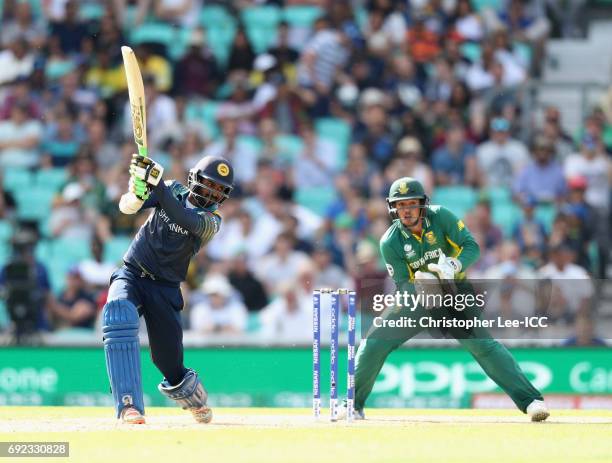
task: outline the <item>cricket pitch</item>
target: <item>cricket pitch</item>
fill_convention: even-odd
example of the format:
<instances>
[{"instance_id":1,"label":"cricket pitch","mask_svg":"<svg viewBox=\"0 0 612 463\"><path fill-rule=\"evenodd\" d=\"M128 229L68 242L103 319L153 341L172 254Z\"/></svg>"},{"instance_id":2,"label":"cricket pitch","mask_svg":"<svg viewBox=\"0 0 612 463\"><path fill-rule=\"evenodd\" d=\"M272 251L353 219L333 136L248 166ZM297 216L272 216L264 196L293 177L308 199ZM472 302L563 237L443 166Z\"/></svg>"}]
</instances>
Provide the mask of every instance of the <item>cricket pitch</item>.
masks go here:
<instances>
[{"instance_id":1,"label":"cricket pitch","mask_svg":"<svg viewBox=\"0 0 612 463\"><path fill-rule=\"evenodd\" d=\"M98 407L0 407L0 441L68 441L70 445L70 458L53 458L53 461L85 462L142 461L147 463L159 461L179 461L183 463L202 461L227 462L314 462L319 463L351 461L368 462L507 462L597 462L612 461L612 411L577 411L553 410L550 419L543 423L530 423L527 416L513 410L449 410L385 409L367 410L367 420L348 424L344 422L330 423L325 412L319 422L315 422L309 409L218 408L214 410L213 423L206 425L196 424L188 412L171 408L147 408L147 425L124 426L115 420L111 409Z\"/></svg>"}]
</instances>

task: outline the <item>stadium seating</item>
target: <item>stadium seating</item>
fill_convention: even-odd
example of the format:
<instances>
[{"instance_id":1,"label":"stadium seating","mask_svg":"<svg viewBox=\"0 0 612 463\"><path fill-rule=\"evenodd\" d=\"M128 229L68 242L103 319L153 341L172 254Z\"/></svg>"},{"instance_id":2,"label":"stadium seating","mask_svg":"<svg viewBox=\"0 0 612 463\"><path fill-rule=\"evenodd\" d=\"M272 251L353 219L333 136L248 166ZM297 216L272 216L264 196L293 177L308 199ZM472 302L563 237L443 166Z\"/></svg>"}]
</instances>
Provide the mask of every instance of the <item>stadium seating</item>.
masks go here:
<instances>
[{"instance_id":1,"label":"stadium seating","mask_svg":"<svg viewBox=\"0 0 612 463\"><path fill-rule=\"evenodd\" d=\"M368 20L368 12L366 8L362 7L357 7L354 11L354 17L357 24L361 29L365 28L367 24Z\"/></svg>"},{"instance_id":2,"label":"stadium seating","mask_svg":"<svg viewBox=\"0 0 612 463\"><path fill-rule=\"evenodd\" d=\"M168 49L168 54L170 58L174 61L180 60L182 56L186 53L189 43L189 41L193 32L191 29L176 29L175 36L173 41L170 45Z\"/></svg>"},{"instance_id":3,"label":"stadium seating","mask_svg":"<svg viewBox=\"0 0 612 463\"><path fill-rule=\"evenodd\" d=\"M126 5L125 9L123 13L124 17L123 24L123 30L127 35L130 31L130 29L134 27L135 22L138 9L136 5Z\"/></svg>"},{"instance_id":4,"label":"stadium seating","mask_svg":"<svg viewBox=\"0 0 612 463\"><path fill-rule=\"evenodd\" d=\"M2 330L8 326L10 322L10 320L8 312L4 300L0 299L0 330Z\"/></svg>"},{"instance_id":5,"label":"stadium seating","mask_svg":"<svg viewBox=\"0 0 612 463\"><path fill-rule=\"evenodd\" d=\"M526 120L519 118L520 137L539 128L541 109L548 103L558 106L563 114L562 121L565 130L575 130L577 145L584 134L584 115L598 101L601 93L609 84L611 55L606 52L610 37L609 21L604 16L595 21L588 20L588 38L547 40L542 76L532 74L528 66L529 99L514 99L521 114L534 113L534 126L520 127ZM227 63L237 29L243 27L255 52L262 53L275 43L280 22L290 24L289 43L298 50L312 37L314 21L330 12L331 1L323 8L302 4L278 7L295 2L247 2L250 6L224 2L202 1L192 18L206 35L205 45L210 48L222 70ZM0 170L6 190L12 193L17 203L16 218L37 222L41 236L35 251L37 259L47 265L54 292L64 287L66 270L90 256L89 242L54 239L49 230L52 203L68 180L68 169L51 169L39 167L35 170L13 167ZM520 204L514 202L509 188L492 188L479 191L467 186L436 187L432 195L432 204L441 204L463 219L484 196L491 202L493 220L508 238L522 215ZM184 56L194 32L155 16L151 7L143 23L134 25L140 2L131 1L119 19L128 43L136 45L152 41L164 46L171 61L175 62ZM214 101L192 98L187 101L181 125L189 130L194 126L207 143L222 137L218 119L219 108L230 96L219 91ZM340 117L310 118L318 137L337 146L337 169L345 168L352 137L352 125ZM46 43L38 52L48 77L44 91L60 95L63 82L55 79L78 66L88 67L95 63L95 55L74 57L71 52L61 59L49 59ZM339 196L334 187L298 188L293 202L323 216ZM275 137L277 166L288 172L294 169L295 161L305 147L301 136L283 133ZM103 258L109 262L119 262L129 245L131 238L118 236L104 243ZM104 16L109 2L89 1L78 2L79 18L94 22ZM11 249L10 240L16 226L0 219L0 266L10 258ZM369 20L370 2L356 2L364 5L351 5L352 17L365 31ZM539 205L534 215L551 231L557 211L554 205ZM472 61L481 60L483 41L461 43L461 53ZM109 118L108 142L120 148L122 118ZM508 2L504 0L470 0L475 11L501 10ZM239 146L261 154L263 141L255 135L239 135ZM526 63L533 62L534 50L527 41L513 43L514 52ZM83 104L88 105L105 90L88 82ZM154 157L169 170L171 158L164 148L155 148ZM369 47L353 47L350 58L371 59ZM25 0L33 6L34 15L41 19L46 0ZM42 114L48 114L55 99L36 99ZM425 84L434 76L433 61L422 63L427 78ZM397 114L388 113L394 138L400 123ZM606 126L603 135L605 144L612 149L612 126ZM125 101L125 92L119 92L111 100L111 109ZM258 316L250 316L248 332L256 331L260 328ZM289 85L295 82L296 63L292 63L286 77ZM232 88L233 82L221 71L220 88ZM440 28L440 46L444 43L451 21ZM74 146L78 141L59 141L50 137L49 144ZM589 253L595 266L597 260L597 245L590 243ZM433 145L434 133L423 133L425 146ZM612 5L612 0L590 0L587 5ZM51 119L42 118L45 133L52 133ZM383 69L380 74L393 77L393 69ZM259 72L251 75L252 84L261 77ZM370 83L385 90L384 81ZM333 228L326 239L335 240ZM410 16L411 2L407 2L406 13ZM254 116L249 122L256 126L259 121ZM0 0L0 11L9 1ZM334 225L345 227L344 218ZM471 120L471 111L461 111ZM424 116L417 107L414 116ZM0 300L0 328L3 319ZM49 147L41 145L41 153ZM68 150L71 156L78 150Z\"/></svg>"},{"instance_id":6,"label":"stadium seating","mask_svg":"<svg viewBox=\"0 0 612 463\"><path fill-rule=\"evenodd\" d=\"M533 51L530 45L526 43L522 42L515 41L512 45L517 55L521 58L523 62L527 64L528 68L532 61Z\"/></svg>"},{"instance_id":7,"label":"stadium seating","mask_svg":"<svg viewBox=\"0 0 612 463\"><path fill-rule=\"evenodd\" d=\"M500 10L504 5L503 0L471 0L472 5L476 11L481 11L486 8L491 8L495 10Z\"/></svg>"},{"instance_id":8,"label":"stadium seating","mask_svg":"<svg viewBox=\"0 0 612 463\"><path fill-rule=\"evenodd\" d=\"M205 6L201 9L200 18L200 25L205 29L207 44L216 58L217 58L222 66L225 66L229 57L231 46L236 30L236 21L222 6L216 5Z\"/></svg>"},{"instance_id":9,"label":"stadium seating","mask_svg":"<svg viewBox=\"0 0 612 463\"><path fill-rule=\"evenodd\" d=\"M185 109L185 119L189 121L195 121L204 125L204 136L213 139L217 137L219 133L219 128L216 117L219 104L213 101L198 102L194 101L189 101Z\"/></svg>"},{"instance_id":10,"label":"stadium seating","mask_svg":"<svg viewBox=\"0 0 612 463\"><path fill-rule=\"evenodd\" d=\"M52 247L51 251L54 260L58 260L67 262L71 264L87 259L91 258L90 243L86 240L78 240L57 238L52 241Z\"/></svg>"},{"instance_id":11,"label":"stadium seating","mask_svg":"<svg viewBox=\"0 0 612 463\"><path fill-rule=\"evenodd\" d=\"M106 262L111 262L116 263L121 262L124 254L127 250L131 242L131 238L124 236L116 236L106 241L104 245L103 256L103 260Z\"/></svg>"},{"instance_id":12,"label":"stadium seating","mask_svg":"<svg viewBox=\"0 0 612 463\"><path fill-rule=\"evenodd\" d=\"M242 146L256 153L260 152L262 145L262 141L258 137L251 135L239 135L236 140L237 145Z\"/></svg>"},{"instance_id":13,"label":"stadium seating","mask_svg":"<svg viewBox=\"0 0 612 463\"><path fill-rule=\"evenodd\" d=\"M11 238L13 231L13 227L11 223L7 220L0 220L0 242L8 242Z\"/></svg>"},{"instance_id":14,"label":"stadium seating","mask_svg":"<svg viewBox=\"0 0 612 463\"><path fill-rule=\"evenodd\" d=\"M443 205L455 213L458 217L463 218L468 211L473 208L477 201L477 193L472 188L465 186L448 186L446 187L437 187L433 192L431 200L432 204Z\"/></svg>"},{"instance_id":15,"label":"stadium seating","mask_svg":"<svg viewBox=\"0 0 612 463\"><path fill-rule=\"evenodd\" d=\"M267 50L276 42L277 36L277 29L273 28L254 26L248 26L246 29L247 36L256 54L264 53Z\"/></svg>"},{"instance_id":16,"label":"stadium seating","mask_svg":"<svg viewBox=\"0 0 612 463\"><path fill-rule=\"evenodd\" d=\"M473 62L479 61L481 56L481 46L479 43L469 42L464 42L460 47L461 52L463 56Z\"/></svg>"},{"instance_id":17,"label":"stadium seating","mask_svg":"<svg viewBox=\"0 0 612 463\"><path fill-rule=\"evenodd\" d=\"M294 39L292 45L300 50L306 42L310 34L311 29L314 22L317 18L323 15L323 10L316 6L300 5L293 6L287 6L283 11L283 19L290 25Z\"/></svg>"},{"instance_id":18,"label":"stadium seating","mask_svg":"<svg viewBox=\"0 0 612 463\"><path fill-rule=\"evenodd\" d=\"M311 27L315 20L324 14L322 9L316 6L300 5L296 5L294 6L286 6L283 12L283 17L286 22L292 26L297 27Z\"/></svg>"},{"instance_id":19,"label":"stadium seating","mask_svg":"<svg viewBox=\"0 0 612 463\"><path fill-rule=\"evenodd\" d=\"M229 14L225 8L219 5L209 5L201 8L200 17L200 24L205 28L229 26L235 26L235 19Z\"/></svg>"},{"instance_id":20,"label":"stadium seating","mask_svg":"<svg viewBox=\"0 0 612 463\"><path fill-rule=\"evenodd\" d=\"M51 169L42 169L37 172L34 177L35 181L35 184L41 188L58 191L66 182L68 178L68 174L66 169L60 168L53 168Z\"/></svg>"},{"instance_id":21,"label":"stadium seating","mask_svg":"<svg viewBox=\"0 0 612 463\"><path fill-rule=\"evenodd\" d=\"M261 323L260 314L258 313L249 313L248 315L246 331L249 333L255 333L259 331L261 327Z\"/></svg>"},{"instance_id":22,"label":"stadium seating","mask_svg":"<svg viewBox=\"0 0 612 463\"><path fill-rule=\"evenodd\" d=\"M514 228L522 216L522 212L519 206L514 203L509 202L507 203L492 203L492 218L494 223L500 227L505 237L507 238L511 236Z\"/></svg>"},{"instance_id":23,"label":"stadium seating","mask_svg":"<svg viewBox=\"0 0 612 463\"><path fill-rule=\"evenodd\" d=\"M14 192L20 189L28 188L33 182L32 174L29 170L22 168L11 167L7 167L3 169L3 183L4 187L7 191Z\"/></svg>"},{"instance_id":24,"label":"stadium seating","mask_svg":"<svg viewBox=\"0 0 612 463\"><path fill-rule=\"evenodd\" d=\"M241 19L245 26L248 38L256 53L261 53L267 50L275 42L277 33L277 26L281 18L281 11L278 7L271 5L251 7L242 10L241 15Z\"/></svg>"},{"instance_id":25,"label":"stadium seating","mask_svg":"<svg viewBox=\"0 0 612 463\"><path fill-rule=\"evenodd\" d=\"M552 230L553 223L557 214L557 209L555 205L552 204L544 205L545 204L537 206L534 213L536 218L541 221L545 228L547 233L550 233Z\"/></svg>"},{"instance_id":26,"label":"stadium seating","mask_svg":"<svg viewBox=\"0 0 612 463\"><path fill-rule=\"evenodd\" d=\"M315 124L315 128L317 135L336 144L338 148L338 163L337 167L341 168L345 166L348 154L348 147L350 142L351 128L347 122L341 119L329 117L330 118L318 118Z\"/></svg>"},{"instance_id":27,"label":"stadium seating","mask_svg":"<svg viewBox=\"0 0 612 463\"><path fill-rule=\"evenodd\" d=\"M610 149L611 147L612 149L612 125L607 125L604 129L602 136L604 144Z\"/></svg>"},{"instance_id":28,"label":"stadium seating","mask_svg":"<svg viewBox=\"0 0 612 463\"><path fill-rule=\"evenodd\" d=\"M43 16L43 1L45 0L26 0L26 2L30 4L33 16L40 18ZM3 1L0 1L0 12L1 14L2 10Z\"/></svg>"},{"instance_id":29,"label":"stadium seating","mask_svg":"<svg viewBox=\"0 0 612 463\"><path fill-rule=\"evenodd\" d=\"M493 187L482 191L482 196L487 198L494 204L507 203L512 202L512 194L510 189L505 187Z\"/></svg>"},{"instance_id":30,"label":"stadium seating","mask_svg":"<svg viewBox=\"0 0 612 463\"><path fill-rule=\"evenodd\" d=\"M5 265L8 260L10 256L11 252L11 248L8 242L0 242L0 265Z\"/></svg>"},{"instance_id":31,"label":"stadium seating","mask_svg":"<svg viewBox=\"0 0 612 463\"><path fill-rule=\"evenodd\" d=\"M596 275L599 264L600 256L598 247L596 241L591 241L588 246L587 250L587 254L589 259L591 268L589 270Z\"/></svg>"},{"instance_id":32,"label":"stadium seating","mask_svg":"<svg viewBox=\"0 0 612 463\"><path fill-rule=\"evenodd\" d=\"M226 24L219 24L212 26L206 28L206 32L207 44L218 61L221 66L225 66L227 63L231 49L231 45L236 32L236 26L231 23Z\"/></svg>"},{"instance_id":33,"label":"stadium seating","mask_svg":"<svg viewBox=\"0 0 612 463\"><path fill-rule=\"evenodd\" d=\"M52 232L50 226L50 217L45 217L38 222L38 225L39 231L42 237L48 238L52 238Z\"/></svg>"},{"instance_id":34,"label":"stadium seating","mask_svg":"<svg viewBox=\"0 0 612 463\"><path fill-rule=\"evenodd\" d=\"M293 162L303 149L304 145L302 138L298 136L294 135L286 134L278 135L275 140L276 144L279 149L279 155L278 155L280 163L289 163Z\"/></svg>"},{"instance_id":35,"label":"stadium seating","mask_svg":"<svg viewBox=\"0 0 612 463\"><path fill-rule=\"evenodd\" d=\"M30 187L26 190L20 190L14 192L17 205L17 215L19 219L39 221L46 219L50 215L51 211L52 201L56 193L55 190L45 187L35 186Z\"/></svg>"},{"instance_id":36,"label":"stadium seating","mask_svg":"<svg viewBox=\"0 0 612 463\"><path fill-rule=\"evenodd\" d=\"M245 8L241 11L241 17L242 21L246 27L259 27L271 29L277 26L281 19L281 11L277 6L271 5L265 5L261 6L257 6Z\"/></svg>"},{"instance_id":37,"label":"stadium seating","mask_svg":"<svg viewBox=\"0 0 612 463\"><path fill-rule=\"evenodd\" d=\"M334 187L317 187L313 188L302 188L296 190L294 199L298 204L307 208L319 215L323 216L328 208L337 198L337 193Z\"/></svg>"},{"instance_id":38,"label":"stadium seating","mask_svg":"<svg viewBox=\"0 0 612 463\"><path fill-rule=\"evenodd\" d=\"M79 14L80 18L86 21L91 21L98 20L103 17L104 13L104 7L102 4L92 3L84 3L79 6Z\"/></svg>"},{"instance_id":39,"label":"stadium seating","mask_svg":"<svg viewBox=\"0 0 612 463\"><path fill-rule=\"evenodd\" d=\"M35 252L35 256L38 261L45 263L49 262L53 257L53 247L52 240L48 239L43 239L38 241L36 245Z\"/></svg>"},{"instance_id":40,"label":"stadium seating","mask_svg":"<svg viewBox=\"0 0 612 463\"><path fill-rule=\"evenodd\" d=\"M136 45L147 42L159 43L164 45L168 50L175 39L175 29L167 23L159 22L146 22L131 31L130 38L130 43Z\"/></svg>"},{"instance_id":41,"label":"stadium seating","mask_svg":"<svg viewBox=\"0 0 612 463\"><path fill-rule=\"evenodd\" d=\"M57 293L61 291L65 284L65 276L68 270L73 266L84 260L91 258L90 247L90 243L85 240L54 239L50 245L50 253L52 258L46 261L47 268L51 282L52 290Z\"/></svg>"}]
</instances>

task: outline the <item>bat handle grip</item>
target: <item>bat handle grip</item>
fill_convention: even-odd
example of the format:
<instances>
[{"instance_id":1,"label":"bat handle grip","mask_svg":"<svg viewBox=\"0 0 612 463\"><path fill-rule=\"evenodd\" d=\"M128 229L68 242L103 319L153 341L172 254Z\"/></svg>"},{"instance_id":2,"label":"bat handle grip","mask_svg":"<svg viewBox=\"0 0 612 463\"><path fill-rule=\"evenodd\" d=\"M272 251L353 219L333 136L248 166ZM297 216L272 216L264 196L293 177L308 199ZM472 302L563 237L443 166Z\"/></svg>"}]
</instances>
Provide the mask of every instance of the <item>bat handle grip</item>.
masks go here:
<instances>
[{"instance_id":1,"label":"bat handle grip","mask_svg":"<svg viewBox=\"0 0 612 463\"><path fill-rule=\"evenodd\" d=\"M139 155L143 156L144 157L148 157L148 148L144 146L139 145L138 148Z\"/></svg>"}]
</instances>

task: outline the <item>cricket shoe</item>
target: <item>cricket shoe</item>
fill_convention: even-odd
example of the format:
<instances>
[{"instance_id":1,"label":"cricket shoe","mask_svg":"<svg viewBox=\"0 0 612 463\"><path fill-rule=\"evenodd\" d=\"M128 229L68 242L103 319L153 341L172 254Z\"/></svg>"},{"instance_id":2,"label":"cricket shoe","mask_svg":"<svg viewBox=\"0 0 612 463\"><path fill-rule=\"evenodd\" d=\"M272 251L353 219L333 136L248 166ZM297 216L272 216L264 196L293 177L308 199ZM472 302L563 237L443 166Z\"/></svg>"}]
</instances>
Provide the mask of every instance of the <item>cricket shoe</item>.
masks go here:
<instances>
[{"instance_id":1,"label":"cricket shoe","mask_svg":"<svg viewBox=\"0 0 612 463\"><path fill-rule=\"evenodd\" d=\"M347 414L347 406L345 401L342 406L338 409L337 415L337 419L338 421L342 420L346 420ZM354 419L357 420L365 420L365 416L363 408L359 410L355 408L354 413Z\"/></svg>"},{"instance_id":2,"label":"cricket shoe","mask_svg":"<svg viewBox=\"0 0 612 463\"><path fill-rule=\"evenodd\" d=\"M212 409L206 405L198 408L191 408L189 409L198 423L202 423L207 424L211 422L213 416Z\"/></svg>"},{"instance_id":3,"label":"cricket shoe","mask_svg":"<svg viewBox=\"0 0 612 463\"><path fill-rule=\"evenodd\" d=\"M126 406L121 410L120 417L121 422L127 424L145 424L145 418L135 407L131 406Z\"/></svg>"},{"instance_id":4,"label":"cricket shoe","mask_svg":"<svg viewBox=\"0 0 612 463\"><path fill-rule=\"evenodd\" d=\"M548 409L544 401L535 399L531 402L526 409L527 413L531 418L531 422L538 422L546 420L550 414Z\"/></svg>"}]
</instances>

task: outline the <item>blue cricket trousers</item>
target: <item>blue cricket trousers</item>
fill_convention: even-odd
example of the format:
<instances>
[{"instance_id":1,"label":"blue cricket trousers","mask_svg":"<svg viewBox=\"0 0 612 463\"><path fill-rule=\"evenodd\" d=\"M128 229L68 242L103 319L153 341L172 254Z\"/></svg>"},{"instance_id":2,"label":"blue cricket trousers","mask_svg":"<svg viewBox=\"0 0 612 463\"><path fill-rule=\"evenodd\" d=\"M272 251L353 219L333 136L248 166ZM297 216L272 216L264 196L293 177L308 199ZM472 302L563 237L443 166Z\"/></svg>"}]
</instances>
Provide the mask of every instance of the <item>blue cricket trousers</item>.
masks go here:
<instances>
[{"instance_id":1,"label":"blue cricket trousers","mask_svg":"<svg viewBox=\"0 0 612 463\"><path fill-rule=\"evenodd\" d=\"M137 308L139 316L144 317L148 334L151 356L154 364L171 384L178 384L183 378L187 371L183 363L183 337L180 312L183 307L183 300L179 284L154 280L128 264L121 267L114 272L111 278L111 283L107 300L128 299Z\"/></svg>"}]
</instances>

